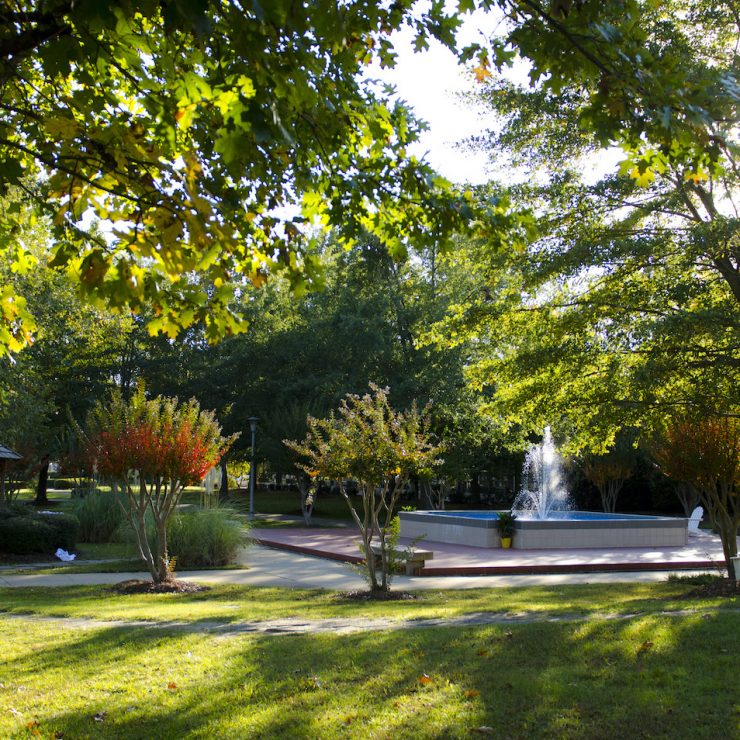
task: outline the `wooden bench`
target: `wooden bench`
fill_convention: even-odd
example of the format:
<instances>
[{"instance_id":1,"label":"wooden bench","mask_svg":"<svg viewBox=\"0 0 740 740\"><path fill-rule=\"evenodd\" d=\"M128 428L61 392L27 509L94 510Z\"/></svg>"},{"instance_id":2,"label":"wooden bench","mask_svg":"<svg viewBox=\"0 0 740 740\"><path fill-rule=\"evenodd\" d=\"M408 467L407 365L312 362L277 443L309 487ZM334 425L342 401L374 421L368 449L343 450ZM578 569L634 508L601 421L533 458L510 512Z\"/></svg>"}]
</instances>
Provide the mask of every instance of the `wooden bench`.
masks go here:
<instances>
[{"instance_id":1,"label":"wooden bench","mask_svg":"<svg viewBox=\"0 0 740 740\"><path fill-rule=\"evenodd\" d=\"M408 549L396 550L395 555L396 562L403 562L405 565L405 571L406 575L419 575L427 560L433 559L433 552L414 548L406 548ZM381 556L381 547L379 542L371 542L371 549L376 556Z\"/></svg>"}]
</instances>

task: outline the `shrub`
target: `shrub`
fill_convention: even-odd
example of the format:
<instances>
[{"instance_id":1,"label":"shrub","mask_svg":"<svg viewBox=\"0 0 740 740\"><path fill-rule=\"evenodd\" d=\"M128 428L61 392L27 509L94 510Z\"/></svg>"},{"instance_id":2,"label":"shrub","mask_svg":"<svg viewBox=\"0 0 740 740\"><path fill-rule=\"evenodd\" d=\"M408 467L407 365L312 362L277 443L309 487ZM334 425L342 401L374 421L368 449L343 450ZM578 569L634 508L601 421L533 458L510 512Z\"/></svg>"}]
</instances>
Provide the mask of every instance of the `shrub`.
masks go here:
<instances>
[{"instance_id":1,"label":"shrub","mask_svg":"<svg viewBox=\"0 0 740 740\"><path fill-rule=\"evenodd\" d=\"M215 506L211 508L179 513L169 521L167 530L169 549L178 566L188 567L199 566L212 567L234 563L238 549L246 544L249 540L245 522L231 508Z\"/></svg>"},{"instance_id":2,"label":"shrub","mask_svg":"<svg viewBox=\"0 0 740 740\"><path fill-rule=\"evenodd\" d=\"M111 493L95 492L83 498L76 499L73 509L74 514L79 520L80 524L79 541L93 543L108 543L116 540L116 533L124 519L124 513L121 505L125 501L124 497Z\"/></svg>"},{"instance_id":3,"label":"shrub","mask_svg":"<svg viewBox=\"0 0 740 740\"><path fill-rule=\"evenodd\" d=\"M67 550L74 549L79 531L79 522L75 516L61 513L49 514L34 512L20 512L16 509L4 508L0 512L0 551L15 554L45 553L51 555L60 547Z\"/></svg>"},{"instance_id":4,"label":"shrub","mask_svg":"<svg viewBox=\"0 0 740 740\"><path fill-rule=\"evenodd\" d=\"M49 487L58 490L69 490L73 488L77 484L73 481L65 478L58 478L50 481Z\"/></svg>"}]
</instances>

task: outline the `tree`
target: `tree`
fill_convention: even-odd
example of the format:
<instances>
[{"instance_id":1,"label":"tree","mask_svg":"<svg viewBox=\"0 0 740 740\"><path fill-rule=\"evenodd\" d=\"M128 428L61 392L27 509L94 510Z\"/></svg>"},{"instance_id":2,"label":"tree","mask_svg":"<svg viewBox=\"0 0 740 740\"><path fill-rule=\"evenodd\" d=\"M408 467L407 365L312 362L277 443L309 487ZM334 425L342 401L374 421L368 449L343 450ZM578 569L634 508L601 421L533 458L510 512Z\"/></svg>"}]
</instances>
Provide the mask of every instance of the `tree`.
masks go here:
<instances>
[{"instance_id":1,"label":"tree","mask_svg":"<svg viewBox=\"0 0 740 740\"><path fill-rule=\"evenodd\" d=\"M112 315L109 311L81 301L69 276L48 268L46 246L50 237L50 225L40 218L26 225L20 233L26 246L26 268L2 259L8 255L0 252L0 278L15 291L38 323L35 341L11 361L6 357L0 357L0 414L6 434L24 449L27 461L38 474L36 504L47 506L46 485L49 463L65 451L59 445L70 417L83 418L96 400L103 395L119 376L120 356L131 328L130 318ZM8 205L7 198L0 208Z\"/></svg>"},{"instance_id":2,"label":"tree","mask_svg":"<svg viewBox=\"0 0 740 740\"><path fill-rule=\"evenodd\" d=\"M632 468L626 461L613 458L611 459L607 456L592 456L583 463L583 472L586 478L596 486L600 494L603 511L613 513L616 509L616 501L625 481L632 475Z\"/></svg>"},{"instance_id":3,"label":"tree","mask_svg":"<svg viewBox=\"0 0 740 740\"><path fill-rule=\"evenodd\" d=\"M433 443L427 430L425 417L413 406L408 412L395 412L388 403L388 391L371 384L371 392L361 396L349 394L342 402L337 413L322 420L308 418L308 434L302 442L286 440L285 444L305 460L300 466L311 478L322 478L337 481L361 535L364 564L372 593L383 593L389 589L392 557L392 523L400 493L413 475L430 475L439 462L440 445ZM361 512L356 508L346 486L348 479L358 482L362 506ZM374 552L371 542L376 535L379 543L379 559Z\"/></svg>"},{"instance_id":4,"label":"tree","mask_svg":"<svg viewBox=\"0 0 740 740\"><path fill-rule=\"evenodd\" d=\"M176 398L145 399L143 387L139 388L129 401L124 401L119 392L114 392L108 404L98 403L88 418L83 436L88 457L102 475L110 476L122 486L128 504L123 509L135 534L140 555L147 565L155 583L161 583L172 579L174 574L167 543L167 523L178 505L185 486L199 483L208 471L217 463L234 439L221 437L221 429L211 412L202 411L195 399L181 405ZM147 513L152 515L156 538L152 542L147 536ZM132 486L130 474L138 471L138 486Z\"/></svg>"},{"instance_id":5,"label":"tree","mask_svg":"<svg viewBox=\"0 0 740 740\"><path fill-rule=\"evenodd\" d=\"M727 137L739 98L730 36L738 29L733 3L717 0L656 2L635 0L458 0L457 6L413 1L296 4L288 0L263 3L118 0L109 3L25 0L0 10L0 55L5 62L0 93L0 170L3 182L16 183L53 216L59 235L54 264L70 268L84 290L120 309L153 307L150 329L174 335L194 321L203 320L210 340L243 328L230 303L248 280L259 286L269 273L283 272L298 293L315 284L318 267L299 235L308 220L336 227L349 242L362 231L372 231L393 255L404 254L408 242L433 245L480 213L494 234L504 234L513 218L493 202L478 209L466 196L451 196L446 183L408 153L421 128L391 94L360 74L371 60L393 66L392 32L410 27L418 51L435 39L456 52L481 81L519 56L529 64L533 82L556 95L568 86L579 93L578 120L602 142L617 142L628 150L631 170L648 179L668 162L686 165L701 180L733 147ZM461 16L477 8L507 15L503 34L486 48L476 44L457 49L455 34ZM2 346L26 342L33 319L10 291L1 303ZM85 231L89 212L113 224L110 240ZM302 204L301 217L281 216L280 206ZM9 224L9 233L23 220L17 214Z\"/></svg>"},{"instance_id":6,"label":"tree","mask_svg":"<svg viewBox=\"0 0 740 740\"><path fill-rule=\"evenodd\" d=\"M740 421L737 416L727 416L699 419L676 419L668 426L663 437L653 445L653 455L661 470L676 481L691 485L699 491L713 528L718 532L722 541L729 577L735 579L732 558L738 555L737 539L740 526Z\"/></svg>"},{"instance_id":7,"label":"tree","mask_svg":"<svg viewBox=\"0 0 740 740\"><path fill-rule=\"evenodd\" d=\"M468 240L461 258L470 264L470 289L453 304L440 336L474 335L480 348L468 374L475 388L491 388L491 413L506 426L529 430L550 423L569 433L572 446L604 453L621 427L638 427L649 435L679 406L715 413L738 403L738 318L740 291L737 203L738 191L737 91L734 68L737 21L730 3L551 3L524 2L512 35L527 40L528 56L535 61L529 86L490 77L482 86L478 101L499 114L502 128L478 136L473 143L490 154L494 164L521 172L523 183L489 188L511 199L514 208L530 207L533 225L516 246L492 240ZM607 146L617 144L627 153L619 173L585 181ZM552 40L551 46L533 47L538 32ZM561 72L545 80L541 75L550 63Z\"/></svg>"},{"instance_id":8,"label":"tree","mask_svg":"<svg viewBox=\"0 0 740 740\"><path fill-rule=\"evenodd\" d=\"M374 59L389 67L395 60L389 35L399 28L412 27L418 49L434 37L452 49L459 19L439 2L427 8L415 1L389 4L370 2L296 4L289 0L264 3L119 0L108 3L25 0L0 8L0 56L4 61L0 89L0 172L3 184L13 183L52 217L57 233L53 265L69 269L83 290L120 310L153 308L148 328L174 336L195 321L201 321L210 341L243 328L230 307L236 293L263 283L269 273L284 274L297 294L312 286L319 277L317 262L306 248L302 232L314 219L338 229L349 243L361 231L372 231L394 255L401 256L411 240L428 243L442 239L471 215L469 198L448 197L448 185L407 150L418 139L420 124L387 90L359 74ZM4 344L23 342L29 328L21 303L8 294L2 305ZM113 224L107 238L86 228L90 215ZM16 211L6 226L9 234L23 219ZM280 215L302 206L302 216Z\"/></svg>"}]
</instances>

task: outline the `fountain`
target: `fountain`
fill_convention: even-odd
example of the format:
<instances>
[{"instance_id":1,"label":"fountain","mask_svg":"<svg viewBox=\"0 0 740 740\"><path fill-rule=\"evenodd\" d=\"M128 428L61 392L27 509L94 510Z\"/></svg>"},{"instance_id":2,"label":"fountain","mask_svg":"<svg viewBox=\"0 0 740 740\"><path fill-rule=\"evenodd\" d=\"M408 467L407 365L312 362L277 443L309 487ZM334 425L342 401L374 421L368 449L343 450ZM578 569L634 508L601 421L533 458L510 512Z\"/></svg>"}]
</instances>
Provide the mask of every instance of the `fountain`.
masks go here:
<instances>
[{"instance_id":1,"label":"fountain","mask_svg":"<svg viewBox=\"0 0 740 740\"><path fill-rule=\"evenodd\" d=\"M682 546L688 542L687 519L681 518L579 511L574 511L567 490L562 482L562 460L554 445L550 428L546 426L542 443L531 447L525 458L522 487L513 504L517 518L513 547L519 549L646 547ZM402 537L485 548L500 547L496 511L435 511L399 512Z\"/></svg>"},{"instance_id":2,"label":"fountain","mask_svg":"<svg viewBox=\"0 0 740 740\"><path fill-rule=\"evenodd\" d=\"M543 440L540 444L534 445L527 452L522 472L522 487L512 507L518 517L529 519L550 519L553 513L573 509L569 494L562 482L562 459L556 449L552 437L551 430L548 425L544 430Z\"/></svg>"}]
</instances>

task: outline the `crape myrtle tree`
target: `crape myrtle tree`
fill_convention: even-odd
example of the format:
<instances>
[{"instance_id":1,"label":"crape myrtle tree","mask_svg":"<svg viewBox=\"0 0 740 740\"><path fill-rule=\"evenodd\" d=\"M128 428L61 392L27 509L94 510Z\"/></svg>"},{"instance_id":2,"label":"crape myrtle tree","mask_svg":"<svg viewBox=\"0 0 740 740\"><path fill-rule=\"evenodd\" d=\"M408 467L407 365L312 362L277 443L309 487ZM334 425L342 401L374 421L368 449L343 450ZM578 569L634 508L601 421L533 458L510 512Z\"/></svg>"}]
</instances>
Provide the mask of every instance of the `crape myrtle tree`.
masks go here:
<instances>
[{"instance_id":1,"label":"crape myrtle tree","mask_svg":"<svg viewBox=\"0 0 740 740\"><path fill-rule=\"evenodd\" d=\"M597 488L600 496L603 511L611 513L615 512L618 497L626 481L633 475L636 461L634 448L632 443L635 436L634 430L624 430L618 436L616 442L608 451L601 455L587 454L580 461L580 469L585 478Z\"/></svg>"},{"instance_id":2,"label":"crape myrtle tree","mask_svg":"<svg viewBox=\"0 0 740 740\"><path fill-rule=\"evenodd\" d=\"M323 419L308 418L308 433L302 442L286 440L285 444L303 459L299 467L312 478L321 478L336 481L349 507L353 519L360 530L366 575L372 593L384 593L390 588L390 568L393 557L393 535L392 522L400 495L412 476L431 477L434 469L441 463L439 456L441 448L428 433L426 416L413 405L407 412L397 412L390 405L387 390L371 384L371 392L362 396L349 394L341 403L337 413ZM359 486L361 508L355 504L347 489L348 480L354 480ZM376 536L379 547L379 557L373 552L372 541Z\"/></svg>"},{"instance_id":3,"label":"crape myrtle tree","mask_svg":"<svg viewBox=\"0 0 740 740\"><path fill-rule=\"evenodd\" d=\"M737 540L740 524L740 418L731 414L717 417L673 419L667 426L662 438L652 444L652 454L663 473L680 483L688 484L699 492L701 502L706 508L710 523L720 536L730 578L734 580L735 576L731 559L738 555Z\"/></svg>"},{"instance_id":4,"label":"crape myrtle tree","mask_svg":"<svg viewBox=\"0 0 740 740\"><path fill-rule=\"evenodd\" d=\"M167 524L181 498L185 486L199 483L208 471L217 463L236 437L224 438L212 412L201 410L195 399L180 404L176 398L157 397L148 401L143 388L139 387L129 400L125 401L119 392L114 392L108 403L98 403L88 417L85 430L81 430L88 458L101 475L110 477L120 484L126 497L125 514L135 534L140 555L145 562L155 583L161 583L172 579L174 575L167 544ZM147 515L152 516L155 534L152 542L147 535ZM131 481L133 471L138 471L138 483L135 487Z\"/></svg>"}]
</instances>

